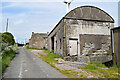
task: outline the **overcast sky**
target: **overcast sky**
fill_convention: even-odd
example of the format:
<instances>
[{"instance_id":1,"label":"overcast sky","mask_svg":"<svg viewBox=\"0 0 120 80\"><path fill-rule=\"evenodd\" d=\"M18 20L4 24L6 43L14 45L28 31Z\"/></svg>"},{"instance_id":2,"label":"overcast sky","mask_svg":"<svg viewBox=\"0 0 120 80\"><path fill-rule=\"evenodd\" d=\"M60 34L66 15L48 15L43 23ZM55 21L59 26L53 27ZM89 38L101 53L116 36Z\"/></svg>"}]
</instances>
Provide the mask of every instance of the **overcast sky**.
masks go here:
<instances>
[{"instance_id":1,"label":"overcast sky","mask_svg":"<svg viewBox=\"0 0 120 80\"><path fill-rule=\"evenodd\" d=\"M60 20L66 13L66 5L62 2L65 0L57 0L59 1L52 0L48 2L45 0L35 0L37 1L30 0L32 1L25 0L27 1L21 0L23 1L17 0L18 1L13 0L9 1L10 0L5 0L0 3L0 16L2 16L2 21L0 18L0 24L2 27L2 29L0 28L1 31L0 32L4 32L5 31L6 21L8 17L9 19L9 26L8 31L12 33L15 37L16 40L23 41L26 39L28 41L29 38L30 40L31 34L32 32L39 33L43 33L50 32ZM71 5L70 7L70 11L71 10L77 7L88 5L95 6L100 8L108 13L114 18L115 22L115 26L118 26L118 0L115 0L113 3L113 0L109 0L109 2L106 0L104 0L104 2L101 0L98 1L100 2L96 2L91 0L89 0L93 2L88 2L88 0L85 3L85 0L81 1L77 0L74 0Z\"/></svg>"}]
</instances>

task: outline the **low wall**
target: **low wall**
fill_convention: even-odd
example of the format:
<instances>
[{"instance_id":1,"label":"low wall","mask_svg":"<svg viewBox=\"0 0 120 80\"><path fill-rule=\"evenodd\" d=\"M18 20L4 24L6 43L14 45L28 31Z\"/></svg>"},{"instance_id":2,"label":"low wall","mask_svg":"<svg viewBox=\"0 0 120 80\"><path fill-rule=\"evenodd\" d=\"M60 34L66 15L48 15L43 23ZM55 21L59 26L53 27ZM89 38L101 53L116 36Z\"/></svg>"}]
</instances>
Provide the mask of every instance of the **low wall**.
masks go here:
<instances>
[{"instance_id":1,"label":"low wall","mask_svg":"<svg viewBox=\"0 0 120 80\"><path fill-rule=\"evenodd\" d=\"M65 61L70 61L75 62L86 63L95 62L99 62L104 63L112 60L112 56L110 55L101 55L99 56L78 56L80 57L76 56L72 56L74 57L69 56L65 57L64 58Z\"/></svg>"},{"instance_id":2,"label":"low wall","mask_svg":"<svg viewBox=\"0 0 120 80\"><path fill-rule=\"evenodd\" d=\"M104 63L112 60L112 56L91 56L93 57L89 57L91 63L92 62L100 62Z\"/></svg>"}]
</instances>

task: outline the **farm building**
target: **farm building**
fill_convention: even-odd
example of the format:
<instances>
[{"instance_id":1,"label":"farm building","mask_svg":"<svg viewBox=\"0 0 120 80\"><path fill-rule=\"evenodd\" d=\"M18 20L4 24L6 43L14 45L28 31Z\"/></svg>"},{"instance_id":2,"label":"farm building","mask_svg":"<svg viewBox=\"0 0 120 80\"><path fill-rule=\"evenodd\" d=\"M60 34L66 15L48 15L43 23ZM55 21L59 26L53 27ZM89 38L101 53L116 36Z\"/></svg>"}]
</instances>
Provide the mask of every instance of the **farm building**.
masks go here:
<instances>
[{"instance_id":1,"label":"farm building","mask_svg":"<svg viewBox=\"0 0 120 80\"><path fill-rule=\"evenodd\" d=\"M30 38L29 41L29 48L40 48L38 49L43 48L47 48L47 41L46 43L47 39L47 33L36 33L32 32L31 40Z\"/></svg>"},{"instance_id":2,"label":"farm building","mask_svg":"<svg viewBox=\"0 0 120 80\"><path fill-rule=\"evenodd\" d=\"M56 53L60 54L62 57L67 58L71 56L73 56L77 57L77 61L82 55L82 59L84 56L88 56L96 54L106 54L111 53L111 42L110 29L114 27L114 19L107 13L99 8L92 6L81 6L83 7L78 7L74 9L65 15L54 28L48 35L48 49L53 52ZM97 59L99 62L99 59L104 61L108 58L105 57L103 58L92 58L90 59L94 61Z\"/></svg>"},{"instance_id":3,"label":"farm building","mask_svg":"<svg viewBox=\"0 0 120 80\"><path fill-rule=\"evenodd\" d=\"M112 37L111 35L112 39L112 53L114 54L113 57L114 65L119 65L120 68L120 27L116 27L116 28L111 29L111 33Z\"/></svg>"}]
</instances>

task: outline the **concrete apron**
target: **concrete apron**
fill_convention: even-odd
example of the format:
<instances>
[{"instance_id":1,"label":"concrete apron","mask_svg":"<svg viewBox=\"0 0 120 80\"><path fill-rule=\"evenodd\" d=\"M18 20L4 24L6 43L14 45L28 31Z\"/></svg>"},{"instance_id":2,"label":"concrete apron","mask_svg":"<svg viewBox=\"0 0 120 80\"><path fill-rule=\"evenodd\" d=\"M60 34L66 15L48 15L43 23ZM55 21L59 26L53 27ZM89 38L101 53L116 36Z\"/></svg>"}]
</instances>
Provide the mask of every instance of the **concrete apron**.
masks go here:
<instances>
[{"instance_id":1,"label":"concrete apron","mask_svg":"<svg viewBox=\"0 0 120 80\"><path fill-rule=\"evenodd\" d=\"M99 62L104 63L112 60L112 56L106 55L102 55L98 56L70 56L64 57L64 60L67 61L75 62L86 63L87 64L91 62Z\"/></svg>"}]
</instances>

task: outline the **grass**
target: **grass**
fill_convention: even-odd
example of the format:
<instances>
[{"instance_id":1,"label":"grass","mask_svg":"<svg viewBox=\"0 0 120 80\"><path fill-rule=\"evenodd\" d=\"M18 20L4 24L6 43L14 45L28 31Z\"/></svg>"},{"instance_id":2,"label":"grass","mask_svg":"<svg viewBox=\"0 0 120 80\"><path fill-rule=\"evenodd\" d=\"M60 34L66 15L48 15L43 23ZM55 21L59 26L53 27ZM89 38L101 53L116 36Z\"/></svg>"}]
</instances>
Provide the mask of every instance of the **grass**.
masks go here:
<instances>
[{"instance_id":1,"label":"grass","mask_svg":"<svg viewBox=\"0 0 120 80\"><path fill-rule=\"evenodd\" d=\"M26 47L26 49L30 49L37 50L41 50L43 49L36 48L32 48Z\"/></svg>"},{"instance_id":2,"label":"grass","mask_svg":"<svg viewBox=\"0 0 120 80\"><path fill-rule=\"evenodd\" d=\"M15 52L13 51L9 51L9 52L2 55L2 72L4 72L6 68L7 67L8 67L11 61L15 56Z\"/></svg>"},{"instance_id":3,"label":"grass","mask_svg":"<svg viewBox=\"0 0 120 80\"><path fill-rule=\"evenodd\" d=\"M63 74L69 77L70 78L75 78L75 75L72 74L76 72L72 72L71 70L61 70L57 68L54 64L56 63L57 65L57 61L53 59L58 58L59 58L61 57L57 54L51 52L47 50L44 51L49 53L47 54L49 55L44 55L40 54L40 58L54 68Z\"/></svg>"},{"instance_id":4,"label":"grass","mask_svg":"<svg viewBox=\"0 0 120 80\"><path fill-rule=\"evenodd\" d=\"M87 65L83 68L93 70L97 70L99 68L97 66L92 64L89 64Z\"/></svg>"},{"instance_id":5,"label":"grass","mask_svg":"<svg viewBox=\"0 0 120 80\"><path fill-rule=\"evenodd\" d=\"M49 51L50 50L43 49L45 53L49 54L47 55L39 54L40 56L39 57L44 61L57 70L63 74L70 78L81 78L79 77L84 78L88 77L84 75L78 75L78 72L77 72L70 70L62 70L57 68L54 64L60 64L54 59L57 58L61 58L61 56L60 55Z\"/></svg>"},{"instance_id":6,"label":"grass","mask_svg":"<svg viewBox=\"0 0 120 80\"><path fill-rule=\"evenodd\" d=\"M44 61L57 70L70 78L76 78L77 75L75 74L79 74L78 73L71 70L61 70L57 68L54 64L55 64L59 63L54 59L57 58L61 58L61 56L60 55L49 51L50 50L43 49L45 53L49 54L47 55L39 54L40 56L39 57Z\"/></svg>"},{"instance_id":7,"label":"grass","mask_svg":"<svg viewBox=\"0 0 120 80\"><path fill-rule=\"evenodd\" d=\"M48 49L39 48L41 49L37 48L29 48L29 45L26 45L26 49L30 49L37 50L46 50Z\"/></svg>"},{"instance_id":8,"label":"grass","mask_svg":"<svg viewBox=\"0 0 120 80\"><path fill-rule=\"evenodd\" d=\"M109 78L118 78L118 75L113 73L118 73L118 67L111 67L109 68L107 67L103 64L99 62L96 63L92 62L91 63L83 67L77 67L80 69L84 69L91 72L97 76L98 75L102 76L100 77ZM106 69L103 69L104 68Z\"/></svg>"},{"instance_id":9,"label":"grass","mask_svg":"<svg viewBox=\"0 0 120 80\"><path fill-rule=\"evenodd\" d=\"M111 76L110 74L104 74L103 77L108 78L112 77Z\"/></svg>"},{"instance_id":10,"label":"grass","mask_svg":"<svg viewBox=\"0 0 120 80\"><path fill-rule=\"evenodd\" d=\"M40 58L41 58L46 62L50 64L53 64L57 62L57 61L53 59L58 58L62 57L60 56L58 56L60 55L55 53L48 51L50 50L47 50L43 51L49 55L44 55L40 54Z\"/></svg>"},{"instance_id":11,"label":"grass","mask_svg":"<svg viewBox=\"0 0 120 80\"><path fill-rule=\"evenodd\" d=\"M91 72L96 75L99 75L106 78L118 78L118 75L116 74L112 74L114 73L118 73L118 68L116 67L111 67L109 68L105 67L105 65L101 63L91 63L89 64L84 67L78 67L84 69ZM107 69L102 69L102 68L106 68Z\"/></svg>"},{"instance_id":12,"label":"grass","mask_svg":"<svg viewBox=\"0 0 120 80\"><path fill-rule=\"evenodd\" d=\"M100 66L102 68L103 68L107 67L105 65L99 62L94 63L96 62L89 62L91 63L83 67L77 67L80 68L92 70L98 70Z\"/></svg>"},{"instance_id":13,"label":"grass","mask_svg":"<svg viewBox=\"0 0 120 80\"><path fill-rule=\"evenodd\" d=\"M90 64L92 64L96 66L97 67L101 67L105 68L106 66L100 62L95 62L97 63L93 62L90 62Z\"/></svg>"},{"instance_id":14,"label":"grass","mask_svg":"<svg viewBox=\"0 0 120 80\"><path fill-rule=\"evenodd\" d=\"M0 70L2 74L9 65L11 61L15 56L17 52L17 45L15 44L16 45L12 45L7 47L3 50L1 51L0 60L1 58L0 62L1 66L0 64Z\"/></svg>"},{"instance_id":15,"label":"grass","mask_svg":"<svg viewBox=\"0 0 120 80\"><path fill-rule=\"evenodd\" d=\"M118 75L116 74L112 74L114 73L118 73L118 68L117 67L113 67L107 68L107 67L103 64L99 62L94 63L96 62L91 62L91 63L83 67L78 67L79 69L83 69L92 73L97 76L98 75L102 76L100 77L99 78L103 77L106 78L118 78ZM57 70L63 74L70 78L87 78L87 75L81 75L83 74L77 75L81 72L77 72L70 70L62 70L56 67L55 64L59 64L55 59L55 58L59 58L62 57L57 54L49 51L50 50L43 49L46 54L47 52L47 55L39 54L41 59L49 64ZM108 69L102 69L102 68L106 68ZM93 80L95 79L91 79L89 80Z\"/></svg>"},{"instance_id":16,"label":"grass","mask_svg":"<svg viewBox=\"0 0 120 80\"><path fill-rule=\"evenodd\" d=\"M26 49L29 49L29 45L26 45Z\"/></svg>"},{"instance_id":17,"label":"grass","mask_svg":"<svg viewBox=\"0 0 120 80\"><path fill-rule=\"evenodd\" d=\"M70 78L87 78L87 76L80 74L82 75L78 75L79 72L77 72L70 70L64 70L56 69L58 70L63 74Z\"/></svg>"}]
</instances>

